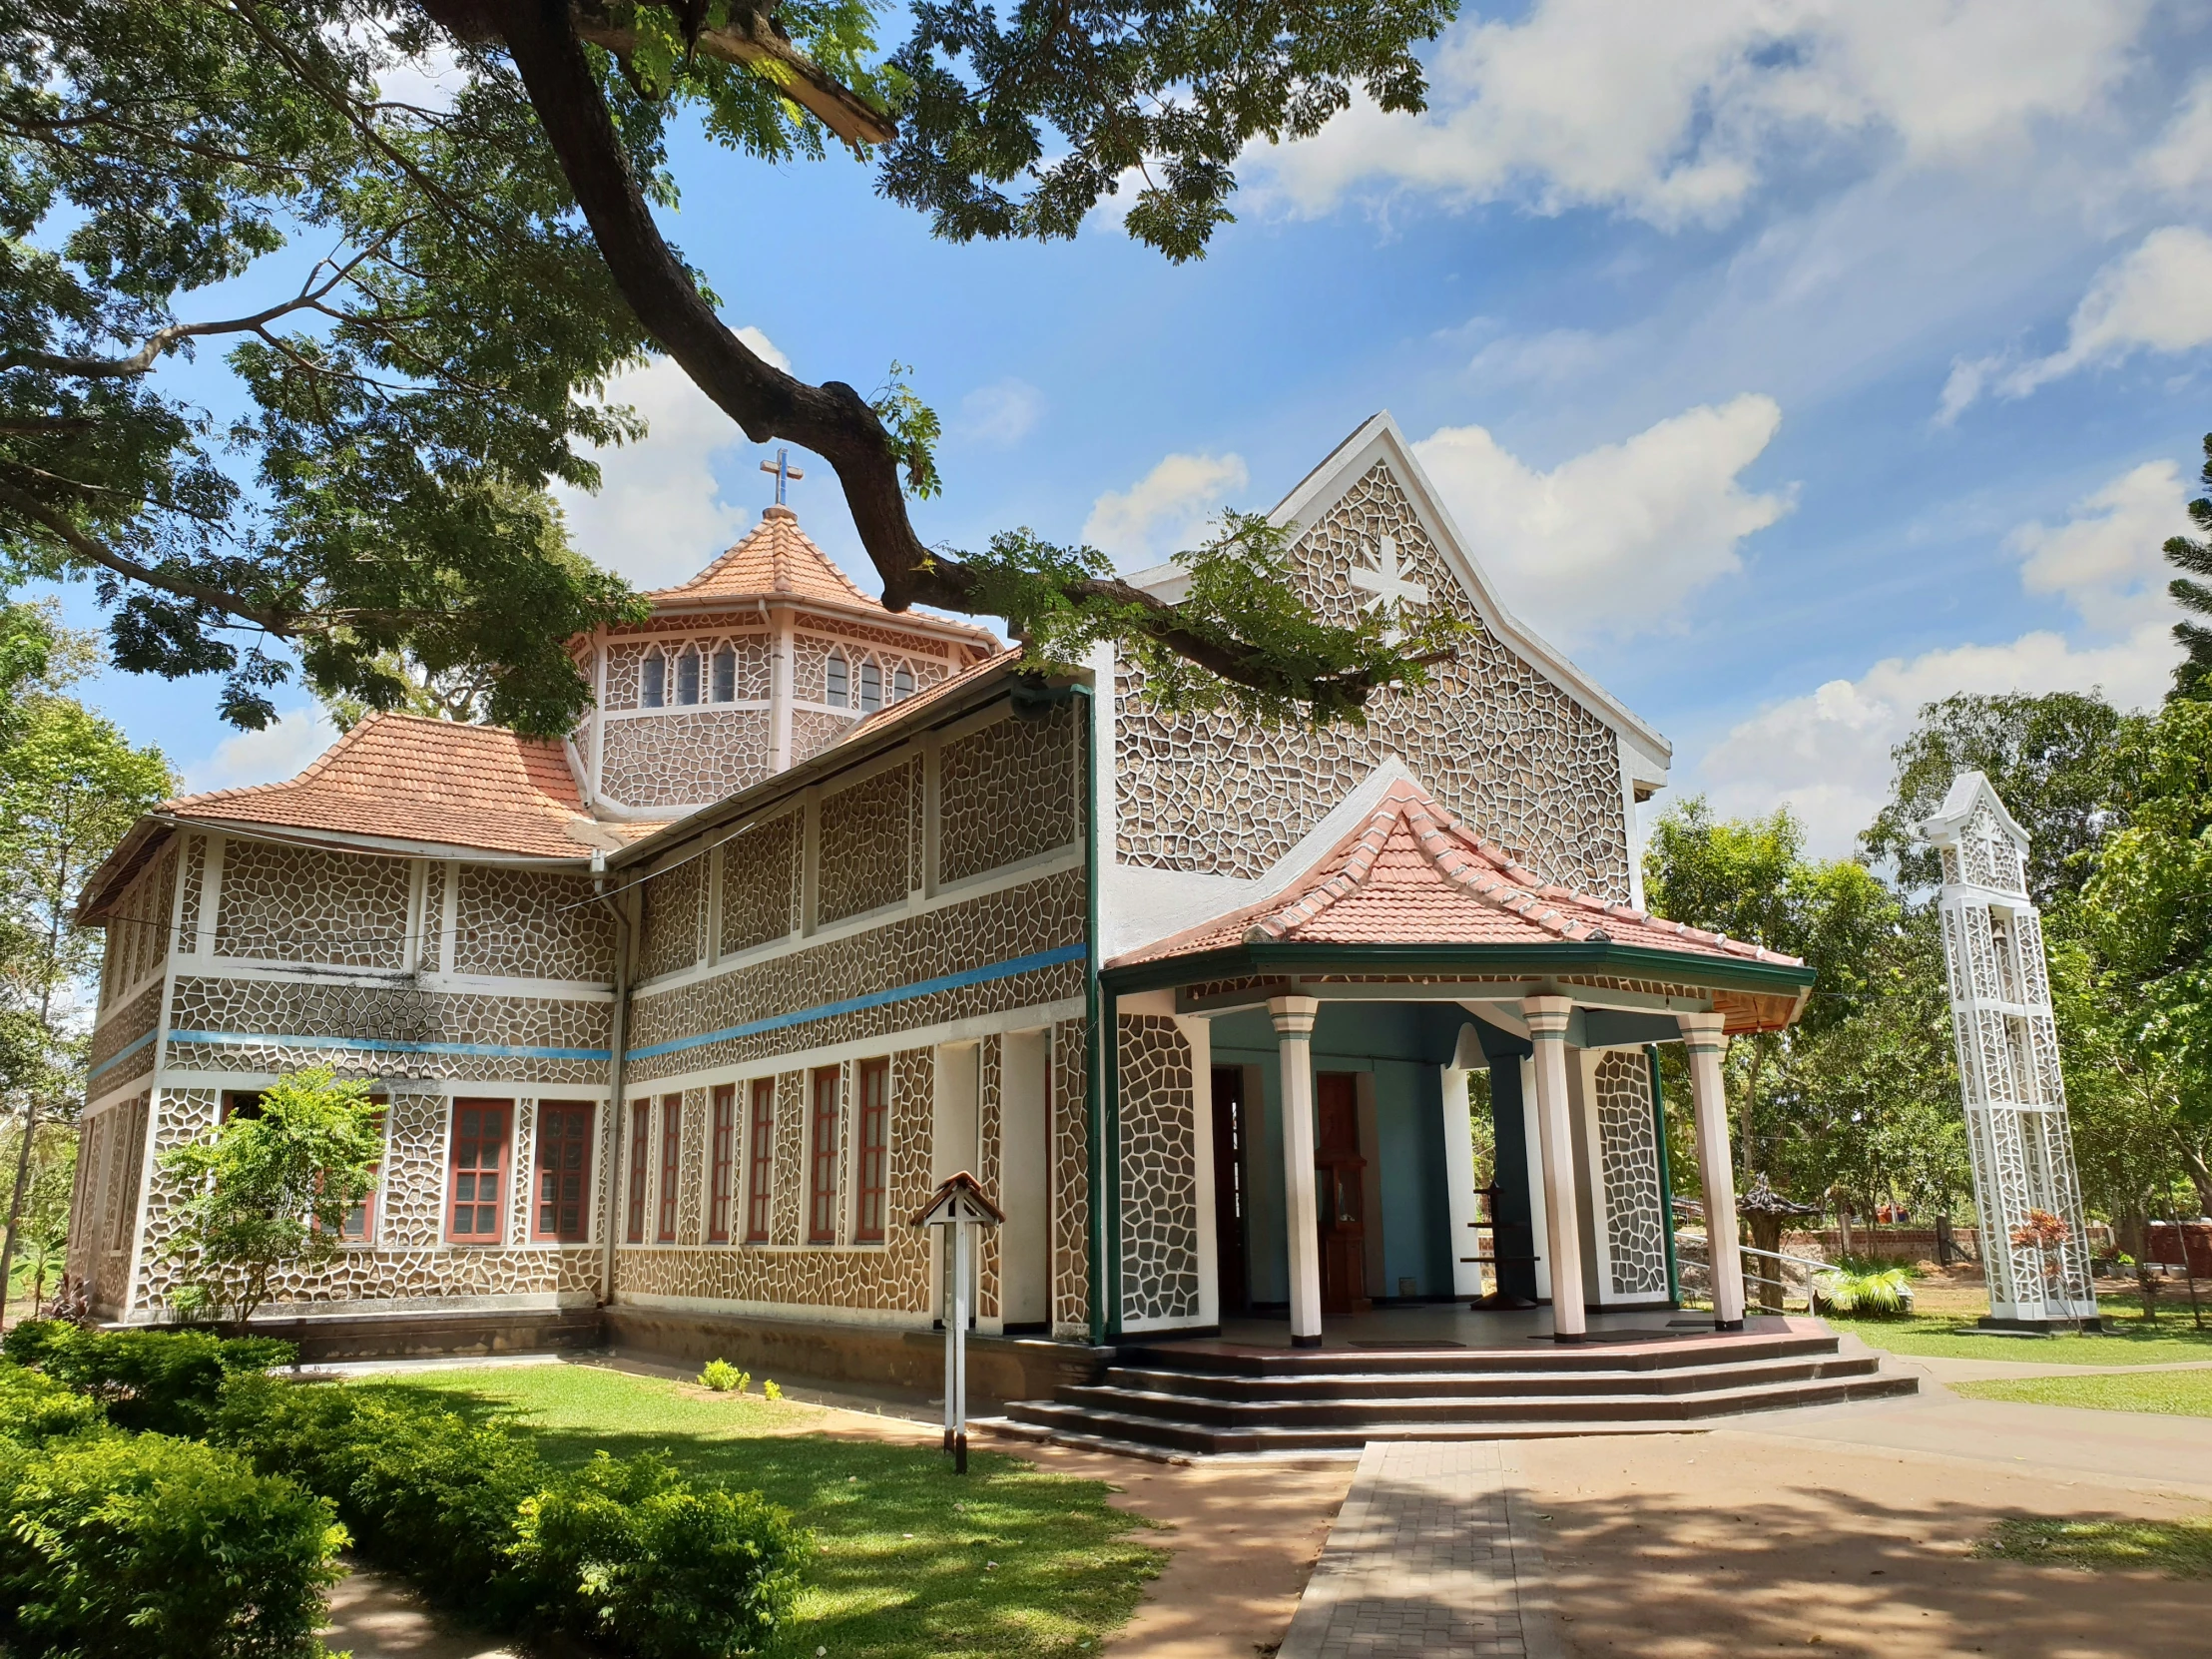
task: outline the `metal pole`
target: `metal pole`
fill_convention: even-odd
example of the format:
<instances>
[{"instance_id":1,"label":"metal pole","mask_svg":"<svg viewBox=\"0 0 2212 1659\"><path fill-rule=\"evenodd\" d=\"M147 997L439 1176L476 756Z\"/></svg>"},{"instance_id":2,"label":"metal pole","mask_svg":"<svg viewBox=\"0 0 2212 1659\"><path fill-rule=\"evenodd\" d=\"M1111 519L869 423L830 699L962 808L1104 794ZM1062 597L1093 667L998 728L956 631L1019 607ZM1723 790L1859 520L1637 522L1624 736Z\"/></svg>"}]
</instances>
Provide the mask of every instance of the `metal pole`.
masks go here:
<instances>
[{"instance_id":1,"label":"metal pole","mask_svg":"<svg viewBox=\"0 0 2212 1659\"><path fill-rule=\"evenodd\" d=\"M947 1405L952 1436L955 1472L965 1474L967 1459L967 1438L965 1428L965 1344L968 1322L968 1287L970 1240L970 1225L963 1219L953 1223L954 1245L953 1253L955 1281L952 1309L954 1317L949 1351L950 1359Z\"/></svg>"}]
</instances>

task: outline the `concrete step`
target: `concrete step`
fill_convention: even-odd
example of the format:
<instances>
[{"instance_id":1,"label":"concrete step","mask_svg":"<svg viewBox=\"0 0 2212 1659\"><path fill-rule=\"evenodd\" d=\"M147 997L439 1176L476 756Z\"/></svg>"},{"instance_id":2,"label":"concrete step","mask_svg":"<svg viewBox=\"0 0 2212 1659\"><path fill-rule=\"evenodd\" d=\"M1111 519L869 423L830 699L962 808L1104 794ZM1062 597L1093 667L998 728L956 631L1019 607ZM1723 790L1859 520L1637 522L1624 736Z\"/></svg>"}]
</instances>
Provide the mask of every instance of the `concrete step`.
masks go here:
<instances>
[{"instance_id":1,"label":"concrete step","mask_svg":"<svg viewBox=\"0 0 2212 1659\"><path fill-rule=\"evenodd\" d=\"M1593 1371L1659 1371L1704 1367L1731 1360L1811 1356L1836 1353L1839 1339L1827 1333L1752 1333L1666 1338L1635 1344L1602 1342L1568 1345L1530 1339L1521 1347L1492 1349L1250 1349L1212 1343L1128 1343L1118 1347L1113 1364L1139 1369L1264 1378L1315 1376L1383 1376L1448 1371L1465 1374L1533 1372L1563 1374Z\"/></svg>"},{"instance_id":2,"label":"concrete step","mask_svg":"<svg viewBox=\"0 0 2212 1659\"><path fill-rule=\"evenodd\" d=\"M1623 1393L1685 1393L1756 1381L1769 1382L1873 1372L1879 1363L1873 1356L1841 1357L1832 1344L1825 1353L1739 1359L1703 1366L1652 1371L1614 1370L1550 1374L1532 1370L1473 1372L1451 1369L1382 1375L1329 1374L1278 1378L1119 1366L1109 1368L1099 1383L1089 1386L1245 1402L1304 1403L1354 1397L1371 1400L1495 1397L1533 1391L1565 1396Z\"/></svg>"}]
</instances>

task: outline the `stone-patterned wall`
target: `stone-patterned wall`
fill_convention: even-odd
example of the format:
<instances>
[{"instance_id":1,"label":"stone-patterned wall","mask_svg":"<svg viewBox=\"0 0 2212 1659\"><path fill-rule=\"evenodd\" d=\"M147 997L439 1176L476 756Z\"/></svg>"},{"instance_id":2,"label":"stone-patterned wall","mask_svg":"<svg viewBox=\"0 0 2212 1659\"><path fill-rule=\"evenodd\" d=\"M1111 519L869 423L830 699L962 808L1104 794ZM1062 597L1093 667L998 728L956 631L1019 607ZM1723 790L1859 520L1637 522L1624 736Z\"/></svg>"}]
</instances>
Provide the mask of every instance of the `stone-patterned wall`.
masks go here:
<instances>
[{"instance_id":1,"label":"stone-patterned wall","mask_svg":"<svg viewBox=\"0 0 2212 1659\"><path fill-rule=\"evenodd\" d=\"M1124 1015L1120 1020L1119 1101L1122 1279L1122 1316L1125 1321L1196 1320L1200 1311L1195 1081L1190 1044L1172 1018Z\"/></svg>"},{"instance_id":2,"label":"stone-patterned wall","mask_svg":"<svg viewBox=\"0 0 2212 1659\"><path fill-rule=\"evenodd\" d=\"M89 1117L82 1126L70 1240L64 1261L71 1277L84 1285L96 1311L109 1318L119 1311L127 1282L144 1152L148 1096L144 1094Z\"/></svg>"},{"instance_id":3,"label":"stone-patterned wall","mask_svg":"<svg viewBox=\"0 0 2212 1659\"><path fill-rule=\"evenodd\" d=\"M902 901L914 885L913 847L919 805L915 764L908 762L885 769L848 788L825 796L821 804L817 915L819 925Z\"/></svg>"},{"instance_id":4,"label":"stone-patterned wall","mask_svg":"<svg viewBox=\"0 0 2212 1659\"><path fill-rule=\"evenodd\" d=\"M1080 837L1079 737L1085 729L1077 719L1077 706L1072 702L1055 705L1044 719L1031 721L1008 716L944 746L939 761L938 879L945 883L1070 844Z\"/></svg>"},{"instance_id":5,"label":"stone-patterned wall","mask_svg":"<svg viewBox=\"0 0 2212 1659\"><path fill-rule=\"evenodd\" d=\"M1594 1107L1602 1168L1610 1262L1608 1290L1614 1296L1664 1297L1667 1293L1665 1214L1659 1189L1659 1155L1649 1087L1648 1061L1642 1053L1614 1050L1601 1054L1594 1069Z\"/></svg>"},{"instance_id":6,"label":"stone-patterned wall","mask_svg":"<svg viewBox=\"0 0 2212 1659\"><path fill-rule=\"evenodd\" d=\"M185 837L188 843L184 866L184 890L181 901L179 924L174 946L179 952L196 950L204 896L208 839L205 834L193 833Z\"/></svg>"},{"instance_id":7,"label":"stone-patterned wall","mask_svg":"<svg viewBox=\"0 0 2212 1659\"><path fill-rule=\"evenodd\" d=\"M754 827L724 843L719 953L729 956L792 934L798 928L803 817L796 810Z\"/></svg>"},{"instance_id":8,"label":"stone-patterned wall","mask_svg":"<svg viewBox=\"0 0 2212 1659\"><path fill-rule=\"evenodd\" d=\"M891 1225L882 1244L764 1248L740 1243L667 1247L623 1246L617 1270L618 1299L673 1297L928 1315L930 1242L913 1228ZM892 1052L886 1216L899 1220L919 1209L929 1193L929 1140L934 1088L934 1052L925 1048ZM804 1106L804 1073L779 1076L776 1242L788 1246L799 1234L804 1193L797 1134Z\"/></svg>"},{"instance_id":9,"label":"stone-patterned wall","mask_svg":"<svg viewBox=\"0 0 2212 1659\"><path fill-rule=\"evenodd\" d=\"M526 976L565 980L604 981L611 977L616 931L605 907L595 901L589 877L497 867L461 866L452 965L456 973Z\"/></svg>"},{"instance_id":10,"label":"stone-patterned wall","mask_svg":"<svg viewBox=\"0 0 2212 1659\"><path fill-rule=\"evenodd\" d=\"M529 1081L590 1086L605 1082L612 1037L612 1002L419 991L408 987L366 987L184 976L175 981L167 1064L196 1070L278 1072L327 1063L349 1075ZM393 1044L549 1049L560 1054L456 1053L396 1048L365 1052L354 1045L363 1037ZM195 1033L251 1036L261 1041L216 1043L187 1040Z\"/></svg>"},{"instance_id":11,"label":"stone-patterned wall","mask_svg":"<svg viewBox=\"0 0 2212 1659\"><path fill-rule=\"evenodd\" d=\"M699 1245L705 1236L704 1211L708 1173L707 1144L711 1131L709 1090L703 1087L686 1090L683 1096L683 1119L680 1129L678 1198L678 1243L689 1246Z\"/></svg>"},{"instance_id":12,"label":"stone-patterned wall","mask_svg":"<svg viewBox=\"0 0 2212 1659\"><path fill-rule=\"evenodd\" d=\"M1087 1080L1086 1027L1078 1021L1057 1023L1052 1032L1051 1082L1052 1186L1052 1335L1087 1341L1090 1316L1090 1227L1088 1137L1090 1103Z\"/></svg>"},{"instance_id":13,"label":"stone-patterned wall","mask_svg":"<svg viewBox=\"0 0 2212 1659\"><path fill-rule=\"evenodd\" d=\"M164 965L168 954L178 868L178 846L174 837L166 849L146 866L117 900L106 923L99 1003L103 1008Z\"/></svg>"},{"instance_id":14,"label":"stone-patterned wall","mask_svg":"<svg viewBox=\"0 0 2212 1659\"><path fill-rule=\"evenodd\" d=\"M808 1075L802 1071L779 1073L776 1088L775 1150L771 1207L771 1243L794 1247L802 1241L806 1201L806 1121L809 1102Z\"/></svg>"},{"instance_id":15,"label":"stone-patterned wall","mask_svg":"<svg viewBox=\"0 0 2212 1659\"><path fill-rule=\"evenodd\" d=\"M771 714L767 709L708 706L604 722L600 788L609 799L633 808L699 806L722 800L770 776L772 756Z\"/></svg>"},{"instance_id":16,"label":"stone-patterned wall","mask_svg":"<svg viewBox=\"0 0 2212 1659\"><path fill-rule=\"evenodd\" d=\"M156 1046L150 1043L104 1071L110 1058L156 1029L162 1004L163 984L157 980L148 984L128 1005L110 1012L94 1031L87 1054L88 1092L94 1099L151 1070L156 1062Z\"/></svg>"},{"instance_id":17,"label":"stone-patterned wall","mask_svg":"<svg viewBox=\"0 0 2212 1659\"><path fill-rule=\"evenodd\" d=\"M640 976L648 978L694 966L701 957L701 922L706 896L707 857L695 847L692 855L647 879L644 885Z\"/></svg>"},{"instance_id":18,"label":"stone-patterned wall","mask_svg":"<svg viewBox=\"0 0 2212 1659\"><path fill-rule=\"evenodd\" d=\"M1125 661L1117 672L1120 752L1115 769L1119 857L1129 864L1253 877L1263 873L1386 757L1397 756L1456 814L1548 877L1621 901L1629 897L1629 846L1616 736L1594 715L1485 631L1467 637L1427 689L1409 696L1377 698L1364 728L1240 727L1229 715L1168 716L1142 704L1142 673ZM1392 537L1401 571L1471 622L1474 608L1424 532L1398 482L1379 463L1292 547L1293 580L1324 620L1349 622L1370 595L1349 584L1350 569L1377 565L1381 537Z\"/></svg>"},{"instance_id":19,"label":"stone-patterned wall","mask_svg":"<svg viewBox=\"0 0 2212 1659\"><path fill-rule=\"evenodd\" d=\"M641 667L648 650L659 649L673 661L690 644L702 651L702 695L711 698L711 660L717 651L728 646L736 654L735 700L758 701L769 696L770 646L767 634L756 627L751 633L713 634L714 618L660 618L656 630L666 636L655 640L629 639L610 642L604 709L624 712L640 708ZM674 670L672 665L667 684L671 704L674 696Z\"/></svg>"},{"instance_id":20,"label":"stone-patterned wall","mask_svg":"<svg viewBox=\"0 0 2212 1659\"><path fill-rule=\"evenodd\" d=\"M795 766L826 750L841 739L857 722L858 716L808 709L795 709L792 714L791 763Z\"/></svg>"},{"instance_id":21,"label":"stone-patterned wall","mask_svg":"<svg viewBox=\"0 0 2212 1659\"><path fill-rule=\"evenodd\" d=\"M410 878L408 861L233 838L227 843L220 897L216 950L226 956L395 969L404 966Z\"/></svg>"},{"instance_id":22,"label":"stone-patterned wall","mask_svg":"<svg viewBox=\"0 0 2212 1659\"><path fill-rule=\"evenodd\" d=\"M808 1022L802 1028L752 1032L664 1054L638 1055L638 1051L901 987L1082 940L1086 920L1082 872L1071 869L920 915L892 917L885 924L668 989L638 994L631 1009L629 1078L640 1087L657 1077L751 1064L801 1047L874 1039L906 1029L1081 995L1084 969L1078 960Z\"/></svg>"}]
</instances>

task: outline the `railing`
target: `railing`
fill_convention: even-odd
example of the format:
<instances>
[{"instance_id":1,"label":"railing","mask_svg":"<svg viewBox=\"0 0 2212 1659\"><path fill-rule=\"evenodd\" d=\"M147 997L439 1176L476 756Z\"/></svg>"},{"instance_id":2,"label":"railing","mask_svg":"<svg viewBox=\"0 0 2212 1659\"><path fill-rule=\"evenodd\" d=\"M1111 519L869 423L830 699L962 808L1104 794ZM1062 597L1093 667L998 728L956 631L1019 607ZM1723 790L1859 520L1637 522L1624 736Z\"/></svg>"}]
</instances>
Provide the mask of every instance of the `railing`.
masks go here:
<instances>
[{"instance_id":1,"label":"railing","mask_svg":"<svg viewBox=\"0 0 2212 1659\"><path fill-rule=\"evenodd\" d=\"M1759 1292L1771 1286L1779 1293L1775 1302L1786 1312L1792 1297L1800 1301L1807 1313L1814 1311L1813 1281L1818 1274L1837 1271L1833 1264L1814 1258L1769 1251L1751 1245L1740 1245L1747 1304L1754 1308L1772 1307ZM1677 1232L1676 1239L1683 1297L1687 1301L1695 1288L1709 1306L1712 1300L1707 1236L1702 1233ZM1803 1270L1794 1276L1788 1271L1793 1268Z\"/></svg>"}]
</instances>

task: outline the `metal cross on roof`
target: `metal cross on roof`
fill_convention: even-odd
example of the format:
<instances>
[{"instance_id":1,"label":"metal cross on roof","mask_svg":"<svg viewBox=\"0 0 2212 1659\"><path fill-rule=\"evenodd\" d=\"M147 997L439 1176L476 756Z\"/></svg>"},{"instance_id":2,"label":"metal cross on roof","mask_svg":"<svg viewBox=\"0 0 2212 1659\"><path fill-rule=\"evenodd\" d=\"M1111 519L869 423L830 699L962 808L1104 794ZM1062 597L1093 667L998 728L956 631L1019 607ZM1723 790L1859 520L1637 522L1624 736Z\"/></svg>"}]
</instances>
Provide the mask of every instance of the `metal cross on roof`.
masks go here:
<instances>
[{"instance_id":1,"label":"metal cross on roof","mask_svg":"<svg viewBox=\"0 0 2212 1659\"><path fill-rule=\"evenodd\" d=\"M1382 611L1397 603L1426 604L1430 598L1426 585L1409 579L1406 566L1400 564L1398 544L1393 536L1384 533L1378 540L1374 566L1353 566L1349 573L1351 586L1374 595L1364 607L1371 611Z\"/></svg>"},{"instance_id":2,"label":"metal cross on roof","mask_svg":"<svg viewBox=\"0 0 2212 1659\"><path fill-rule=\"evenodd\" d=\"M760 469L777 477L775 504L779 506L786 505L787 482L793 480L804 480L805 474L801 469L790 464L788 448L780 446L773 461L762 461Z\"/></svg>"}]
</instances>

